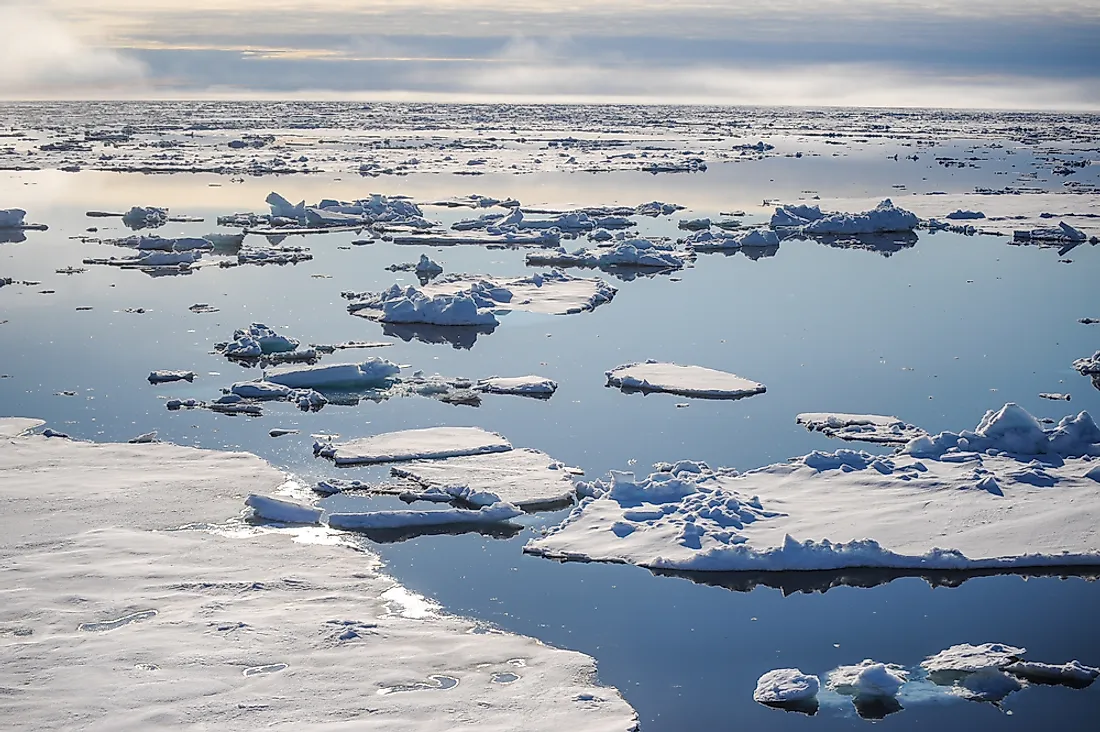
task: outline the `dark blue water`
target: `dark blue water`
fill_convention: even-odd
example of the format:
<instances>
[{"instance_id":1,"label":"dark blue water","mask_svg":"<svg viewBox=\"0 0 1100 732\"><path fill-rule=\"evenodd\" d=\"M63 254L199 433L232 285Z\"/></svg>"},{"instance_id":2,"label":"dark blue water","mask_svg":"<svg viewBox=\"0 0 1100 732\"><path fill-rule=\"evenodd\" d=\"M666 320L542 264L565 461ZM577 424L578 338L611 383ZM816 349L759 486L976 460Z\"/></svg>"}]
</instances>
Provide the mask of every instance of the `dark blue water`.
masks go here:
<instances>
[{"instance_id":1,"label":"dark blue water","mask_svg":"<svg viewBox=\"0 0 1100 732\"><path fill-rule=\"evenodd\" d=\"M710 178L546 175L472 181L426 176L386 184L294 178L209 188L218 179L87 175L67 176L61 193L30 192L35 220L51 224L50 232L29 232L25 243L0 245L0 276L42 282L0 289L0 409L2 413L45 418L54 428L85 439L118 441L155 429L163 439L206 447L247 449L302 477L378 477L380 470L336 470L312 457L310 432L338 433L347 439L383 431L441 424L482 426L598 476L610 469L646 471L652 462L690 458L744 470L837 444L794 425L798 411L890 413L932 431L973 427L985 411L1015 400L1037 416L1055 418L1084 409L1100 415L1100 393L1069 364L1097 349L1100 329L1076 322L1082 316L1099 317L1100 248L1080 246L1063 263L1056 249L1010 246L1005 238L930 234L890 254L790 240L765 257L705 255L684 272L623 282L614 301L592 313L563 317L510 313L493 333L479 336L469 349L384 337L380 325L347 314L340 291L377 289L413 276L383 270L393 262L415 261L422 249L384 244L350 247L351 233L305 239L316 259L293 267L205 268L191 275L160 278L98 266L72 276L53 272L89 256L123 255L126 251L69 239L94 225L110 236L125 234L116 220L84 218L84 211L150 203L207 219L236 210L259 210L270 186L292 199L363 196L372 190L430 197L477 192L550 205L636 203L656 198L685 204L684 218L743 207L751 220L766 215L759 198L827 184L826 176L795 190L795 175L778 160L764 162L791 180L753 191L733 164ZM790 578L745 592L621 566L564 565L520 554L530 530L516 537L430 536L376 547L397 579L454 611L596 657L602 681L618 687L639 712L645 730L814 727L838 730L864 724L850 707L824 707L814 719L760 707L750 697L758 675L784 665L815 674L868 658L910 666L954 643L996 641L1026 646L1036 661L1100 663L1100 635L1094 631L1100 586L1084 579L986 577L934 589L918 577L809 594L795 591L840 580ZM212 353L212 346L255 320L309 343L392 339L389 349L337 352L328 362L378 355L426 372L471 377L535 373L559 380L559 392L549 401L487 395L479 409L410 396L304 413L287 404L269 404L259 419L164 409L165 397L212 399L233 381L259 376ZM997 707L960 701L911 704L882 723L900 729L1032 729L1054 715L1069 728L1088 728L1100 710L1100 690L1028 688ZM725 369L767 384L768 393L736 402L690 401L667 395L626 395L604 386L604 370L646 357ZM522 252L459 247L429 251L449 272L525 273ZM881 161L852 161L855 196L899 180ZM4 183L5 196L25 208L18 184L57 191L60 179L50 174L23 174ZM194 369L196 382L151 387L144 379L152 369ZM202 234L216 228L210 224L170 225L158 234ZM675 234L676 217L647 223L654 234ZM449 222L471 212L428 208L426 215ZM1045 401L1039 392L1070 392L1071 403ZM533 529L561 519L555 514L526 518ZM272 427L296 427L302 434L271 439ZM193 303L211 303L220 313L192 314Z\"/></svg>"}]
</instances>

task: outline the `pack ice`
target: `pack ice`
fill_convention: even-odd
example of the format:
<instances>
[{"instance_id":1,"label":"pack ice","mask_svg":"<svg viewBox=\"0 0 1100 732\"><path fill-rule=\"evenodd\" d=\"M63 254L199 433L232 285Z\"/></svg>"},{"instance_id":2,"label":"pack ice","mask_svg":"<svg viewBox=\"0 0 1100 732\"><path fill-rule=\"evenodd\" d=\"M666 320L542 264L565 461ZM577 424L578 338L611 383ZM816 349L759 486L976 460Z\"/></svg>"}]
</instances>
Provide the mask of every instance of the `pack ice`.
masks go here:
<instances>
[{"instance_id":1,"label":"pack ice","mask_svg":"<svg viewBox=\"0 0 1100 732\"><path fill-rule=\"evenodd\" d=\"M581 248L571 252L562 247L533 252L526 255L525 260L528 266L611 268L619 267L630 268L681 269L690 257L689 253L675 250L671 245L656 242L646 239L626 239L606 248L591 249Z\"/></svg>"},{"instance_id":2,"label":"pack ice","mask_svg":"<svg viewBox=\"0 0 1100 732\"><path fill-rule=\"evenodd\" d=\"M644 362L623 365L606 372L607 386L618 387L624 391L663 392L692 397L719 399L736 399L766 392L766 386L730 373L698 366L687 366L648 360Z\"/></svg>"},{"instance_id":3,"label":"pack ice","mask_svg":"<svg viewBox=\"0 0 1100 732\"><path fill-rule=\"evenodd\" d=\"M655 472L642 480L629 473L612 472L610 479L578 486L585 498L561 525L526 545L525 552L556 558L625 562L653 568L717 571L831 570L861 566L907 570L1008 569L1020 567L1092 565L1100 563L1100 541L1095 530L1100 512L1100 431L1087 412L1063 418L1055 428L1045 432L1033 416L1013 403L987 413L975 430L918 437L889 457L848 450L818 452L742 474L689 461L655 466Z\"/></svg>"},{"instance_id":4,"label":"pack ice","mask_svg":"<svg viewBox=\"0 0 1100 732\"><path fill-rule=\"evenodd\" d=\"M22 578L20 592L7 593L1 610L6 627L18 631L2 635L3 678L23 691L5 697L5 714L27 730L64 730L77 726L129 731L189 727L247 730L287 727L308 731L354 727L369 706L369 727L409 730L456 729L476 720L478 729L500 732L511 730L625 732L636 729L636 716L615 689L596 686L593 659L505 632L475 633L477 623L440 612L395 612L395 598L424 602L379 571L375 556L353 549L340 534L319 526L275 528L225 523L240 514L242 496L280 492L286 476L255 456L174 446L170 444L97 444L29 436L0 440L0 490L6 505L0 520L0 564ZM17 434L26 424L0 419L0 434ZM509 685L493 682L497 670L516 676ZM249 499L266 511L278 511L273 503ZM448 678L447 686L430 683L438 675Z\"/></svg>"},{"instance_id":5,"label":"pack ice","mask_svg":"<svg viewBox=\"0 0 1100 732\"><path fill-rule=\"evenodd\" d=\"M400 372L400 367L385 359L373 357L359 363L323 364L305 366L291 365L270 368L264 371L264 381L296 389L336 390L342 388L360 389L367 387L385 385Z\"/></svg>"}]
</instances>

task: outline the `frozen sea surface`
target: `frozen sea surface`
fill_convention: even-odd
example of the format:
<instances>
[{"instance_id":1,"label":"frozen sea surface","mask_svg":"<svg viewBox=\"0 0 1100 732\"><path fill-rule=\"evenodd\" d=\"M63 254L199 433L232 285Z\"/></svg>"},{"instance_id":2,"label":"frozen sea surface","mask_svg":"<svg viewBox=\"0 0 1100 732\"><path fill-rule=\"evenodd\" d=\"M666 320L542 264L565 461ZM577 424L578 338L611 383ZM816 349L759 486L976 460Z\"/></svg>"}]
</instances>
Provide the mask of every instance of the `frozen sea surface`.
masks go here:
<instances>
[{"instance_id":1,"label":"frozen sea surface","mask_svg":"<svg viewBox=\"0 0 1100 732\"><path fill-rule=\"evenodd\" d=\"M124 441L155 430L162 442L253 451L308 484L327 478L391 483L388 467L340 467L312 456L311 444L442 425L475 425L595 476L688 457L745 471L842 444L795 422L801 412L895 416L932 434L973 424L982 413L1014 401L1042 420L1086 410L1100 418L1100 391L1072 363L1100 349L1096 327L1077 320L1097 315L1098 250L1087 242L1021 243L1011 232L1066 224L1099 235L1097 116L665 108L549 108L227 104L93 105L5 105L2 126L20 135L0 138L0 208L19 208L50 229L0 231L0 354L0 401L6 414L45 419L49 428L84 439ZM975 572L865 571L657 576L638 567L557 563L521 554L522 545L566 516L560 511L519 517L522 531L407 534L373 546L399 581L450 611L596 657L601 682L620 688L647 730L719 729L735 718L748 727L850 729L864 725L850 704L823 703L814 719L762 707L751 700L758 677L775 668L796 668L824 679L831 670L874 658L911 668L951 645L999 642L1027 648L1035 660L1100 665L1094 620L1100 570L1030 570L1031 577ZM618 288L613 301L569 317L501 308L494 328L428 328L383 324L350 315L340 294L420 284L413 273L385 269L425 253L448 272L512 280L547 271L526 265L524 249L399 244L354 230L318 235L246 236L244 247L300 260L294 265L238 266L239 228L216 225L218 215L270 212L264 199L275 189L292 202L408 196L439 229L507 207L484 207L470 194L520 202L533 219L585 208L634 220L632 235L677 241L680 220L736 221L748 229L767 225L779 205L818 205L822 211L865 212L886 198L925 221L968 209L987 218L950 222L973 227L874 237L783 237L779 244L704 254L676 273L589 272ZM308 344L389 343L385 349L321 353L319 363L361 362L376 354L414 373L468 376L537 374L559 384L552 400L484 396L478 408L414 395L387 397L369 388L334 394L320 411L303 411L291 402L264 403L261 418L164 407L168 399L213 399L221 389L262 376L261 365L229 361L212 346L254 321ZM1052 717L1082 729L1094 723L1100 701L1095 684L1085 689L1027 687L992 704L907 698L887 723L905 730L1033 729ZM760 380L768 392L740 401L689 400L672 394L628 395L604 386L608 367L647 360L706 366ZM142 235L207 238L216 246L187 268L148 270L87 265L82 260L134 254L100 241L133 235L120 216L135 206L166 208L170 221ZM408 509L397 497L350 492L321 501L328 512ZM705 173L648 173L689 156L706 159ZM149 385L147 375L163 368L195 372L195 380ZM262 147L229 148L246 133L265 136ZM583 236L563 242L568 250L598 245ZM1072 393L1071 403L1041 399L1040 393ZM272 440L272 428L299 430Z\"/></svg>"}]
</instances>

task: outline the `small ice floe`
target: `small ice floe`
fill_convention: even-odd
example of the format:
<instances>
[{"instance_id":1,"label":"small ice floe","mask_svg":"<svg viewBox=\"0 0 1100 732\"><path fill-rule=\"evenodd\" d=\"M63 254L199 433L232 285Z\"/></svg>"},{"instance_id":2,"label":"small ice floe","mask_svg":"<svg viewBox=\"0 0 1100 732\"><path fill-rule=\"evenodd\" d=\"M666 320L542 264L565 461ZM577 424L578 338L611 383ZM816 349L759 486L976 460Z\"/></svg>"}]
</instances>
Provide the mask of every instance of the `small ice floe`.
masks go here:
<instances>
[{"instance_id":1,"label":"small ice floe","mask_svg":"<svg viewBox=\"0 0 1100 732\"><path fill-rule=\"evenodd\" d=\"M474 427L434 427L385 433L344 443L315 443L314 450L316 455L332 459L337 465L367 464L456 457L510 451L513 447L503 436Z\"/></svg>"},{"instance_id":2,"label":"small ice floe","mask_svg":"<svg viewBox=\"0 0 1100 732\"><path fill-rule=\"evenodd\" d=\"M875 208L858 214L844 213L830 214L810 222L801 227L802 234L825 236L848 235L861 235L902 232L912 232L919 224L918 216L894 205L890 199L885 199Z\"/></svg>"},{"instance_id":3,"label":"small ice floe","mask_svg":"<svg viewBox=\"0 0 1100 732\"><path fill-rule=\"evenodd\" d=\"M652 241L647 239L625 239L607 248L590 249L580 248L570 253L563 247L528 253L525 259L527 266L583 267L596 268L632 267L636 268L681 269L691 257L688 253L676 250L671 245Z\"/></svg>"},{"instance_id":4,"label":"small ice floe","mask_svg":"<svg viewBox=\"0 0 1100 732\"><path fill-rule=\"evenodd\" d=\"M206 314L219 312L220 309L209 304L205 303L195 303L187 309L196 314Z\"/></svg>"},{"instance_id":5,"label":"small ice floe","mask_svg":"<svg viewBox=\"0 0 1100 732\"><path fill-rule=\"evenodd\" d=\"M695 219L685 219L678 222L678 228L683 230L692 231L697 231L710 229L712 225L712 222L710 218L697 218Z\"/></svg>"},{"instance_id":6,"label":"small ice floe","mask_svg":"<svg viewBox=\"0 0 1100 732\"><path fill-rule=\"evenodd\" d=\"M280 523L305 524L318 524L323 513L321 509L286 500L252 494L244 502L253 510L255 517Z\"/></svg>"},{"instance_id":7,"label":"small ice floe","mask_svg":"<svg viewBox=\"0 0 1100 732\"><path fill-rule=\"evenodd\" d=\"M1098 351L1092 356L1075 360L1072 365L1074 369L1078 371L1081 375L1100 375L1100 351Z\"/></svg>"},{"instance_id":8,"label":"small ice floe","mask_svg":"<svg viewBox=\"0 0 1100 732\"><path fill-rule=\"evenodd\" d=\"M236 265L265 265L274 264L279 265L294 264L312 260L313 256L307 248L301 247L254 247L250 246L241 249L237 256ZM225 266L227 262L223 261L220 265ZM229 264L233 264L231 259Z\"/></svg>"},{"instance_id":9,"label":"small ice floe","mask_svg":"<svg viewBox=\"0 0 1100 732\"><path fill-rule=\"evenodd\" d=\"M279 334L273 329L261 323L252 323L248 328L235 330L233 336L233 340L221 349L226 357L240 359L257 359L265 355L294 351L300 344L299 340Z\"/></svg>"},{"instance_id":10,"label":"small ice floe","mask_svg":"<svg viewBox=\"0 0 1100 732\"><path fill-rule=\"evenodd\" d=\"M1071 395L1064 393L1048 393L1044 392L1039 394L1040 398L1056 401L1071 401Z\"/></svg>"},{"instance_id":11,"label":"small ice floe","mask_svg":"<svg viewBox=\"0 0 1100 732\"><path fill-rule=\"evenodd\" d=\"M243 233L232 234L215 232L206 234L201 238L211 243L213 249L221 253L237 252L243 244L245 237Z\"/></svg>"},{"instance_id":12,"label":"small ice floe","mask_svg":"<svg viewBox=\"0 0 1100 732\"><path fill-rule=\"evenodd\" d=\"M379 530L458 525L474 525L501 524L523 515L523 511L515 506L503 502L490 505L477 510L471 510L454 508L441 510L418 511L414 510L390 510L356 513L334 513L327 516L328 525L333 528L345 530Z\"/></svg>"},{"instance_id":13,"label":"small ice floe","mask_svg":"<svg viewBox=\"0 0 1100 732\"><path fill-rule=\"evenodd\" d=\"M805 426L808 430L823 432L826 436L845 440L889 444L905 444L914 438L927 435L923 429L904 422L896 417L879 415L834 413L801 413L796 416L796 423Z\"/></svg>"},{"instance_id":14,"label":"small ice floe","mask_svg":"<svg viewBox=\"0 0 1100 732\"><path fill-rule=\"evenodd\" d=\"M776 208L769 225L774 228L799 228L814 221L824 218L827 214L823 213L817 205L789 205Z\"/></svg>"},{"instance_id":15,"label":"small ice floe","mask_svg":"<svg viewBox=\"0 0 1100 732\"><path fill-rule=\"evenodd\" d=\"M128 443L133 444L146 444L158 442L157 434L158 434L156 430L139 435L129 440Z\"/></svg>"},{"instance_id":16,"label":"small ice floe","mask_svg":"<svg viewBox=\"0 0 1100 732\"><path fill-rule=\"evenodd\" d=\"M189 382L193 381L195 377L194 371L176 370L157 370L150 373L147 380L152 384L164 383L185 380Z\"/></svg>"},{"instance_id":17,"label":"small ice floe","mask_svg":"<svg viewBox=\"0 0 1100 732\"><path fill-rule=\"evenodd\" d=\"M290 428L273 428L269 430L269 436L273 438L290 435L298 434L299 430Z\"/></svg>"},{"instance_id":18,"label":"small ice floe","mask_svg":"<svg viewBox=\"0 0 1100 732\"><path fill-rule=\"evenodd\" d=\"M325 495L334 495L348 491L359 490L372 490L373 486L369 483L363 481L351 479L325 479L317 482L313 489L316 492Z\"/></svg>"},{"instance_id":19,"label":"small ice floe","mask_svg":"<svg viewBox=\"0 0 1100 732\"><path fill-rule=\"evenodd\" d=\"M986 217L984 212L959 209L946 215L945 218L951 220L970 220L985 219Z\"/></svg>"},{"instance_id":20,"label":"small ice floe","mask_svg":"<svg viewBox=\"0 0 1100 732\"><path fill-rule=\"evenodd\" d=\"M730 373L698 366L685 366L648 360L647 361L623 365L606 372L607 386L620 388L624 391L663 392L691 397L719 399L736 399L766 392L766 386Z\"/></svg>"},{"instance_id":21,"label":"small ice floe","mask_svg":"<svg viewBox=\"0 0 1100 732\"><path fill-rule=\"evenodd\" d=\"M867 658L859 664L840 667L828 674L826 684L828 688L845 695L859 697L895 697L903 684L908 681L909 673L899 665L879 663Z\"/></svg>"},{"instance_id":22,"label":"small ice floe","mask_svg":"<svg viewBox=\"0 0 1100 732\"><path fill-rule=\"evenodd\" d=\"M160 268L185 270L202 258L202 250L179 251L168 251L150 250L131 257L92 258L83 260L84 264L106 265L127 268L154 269Z\"/></svg>"},{"instance_id":23,"label":"small ice floe","mask_svg":"<svg viewBox=\"0 0 1100 732\"><path fill-rule=\"evenodd\" d=\"M417 483L418 491L399 486L394 488L405 500L457 501L474 506L484 506L503 501L527 510L538 510L570 503L577 494L573 479L580 471L568 467L537 450L522 448L508 451L435 460L419 460L391 468L392 475Z\"/></svg>"},{"instance_id":24,"label":"small ice floe","mask_svg":"<svg viewBox=\"0 0 1100 732\"><path fill-rule=\"evenodd\" d=\"M423 283L428 280L443 273L443 267L424 254L421 254L417 263L406 263L389 265L386 269L393 272L402 271L412 271L416 273Z\"/></svg>"},{"instance_id":25,"label":"small ice floe","mask_svg":"<svg viewBox=\"0 0 1100 732\"><path fill-rule=\"evenodd\" d=\"M264 371L264 381L296 389L309 389L334 390L342 388L358 389L385 385L400 372L400 367L387 360L379 358L371 358L359 363L350 363L306 366L292 365L271 368Z\"/></svg>"},{"instance_id":26,"label":"small ice floe","mask_svg":"<svg viewBox=\"0 0 1100 732\"><path fill-rule=\"evenodd\" d=\"M1020 660L1026 649L999 643L986 643L981 645L961 644L951 647L922 661L921 666L930 674L962 674L973 673L987 669L1004 669Z\"/></svg>"},{"instance_id":27,"label":"small ice floe","mask_svg":"<svg viewBox=\"0 0 1100 732\"><path fill-rule=\"evenodd\" d=\"M1004 667L1004 671L1033 683L1063 685L1075 688L1084 688L1092 684L1100 675L1100 669L1083 665L1077 659L1063 664L1050 664L1027 661L1018 661Z\"/></svg>"},{"instance_id":28,"label":"small ice floe","mask_svg":"<svg viewBox=\"0 0 1100 732\"><path fill-rule=\"evenodd\" d=\"M191 237L166 238L155 235L137 235L111 240L107 243L117 246L130 248L143 251L180 252L202 250L213 250L213 244L205 238Z\"/></svg>"},{"instance_id":29,"label":"small ice floe","mask_svg":"<svg viewBox=\"0 0 1100 732\"><path fill-rule=\"evenodd\" d=\"M1084 242L1089 238L1084 232L1064 222L1060 222L1058 227L1039 228L1030 230L1017 230L1012 233L1015 240L1049 242Z\"/></svg>"},{"instance_id":30,"label":"small ice floe","mask_svg":"<svg viewBox=\"0 0 1100 732\"><path fill-rule=\"evenodd\" d=\"M134 206L127 213L123 214L122 219L123 223L130 228L136 230L147 228L156 228L167 224L169 219L167 208Z\"/></svg>"},{"instance_id":31,"label":"small ice floe","mask_svg":"<svg viewBox=\"0 0 1100 732\"><path fill-rule=\"evenodd\" d=\"M558 386L557 382L547 378L533 375L519 377L493 377L479 380L474 388L488 393L509 394L547 398L554 394Z\"/></svg>"},{"instance_id":32,"label":"small ice floe","mask_svg":"<svg viewBox=\"0 0 1100 732\"><path fill-rule=\"evenodd\" d=\"M271 192L265 200L270 207L271 215L275 217L286 218L295 220L304 218L306 205L304 200L297 204L291 204L286 198L275 192Z\"/></svg>"},{"instance_id":33,"label":"small ice floe","mask_svg":"<svg viewBox=\"0 0 1100 732\"><path fill-rule=\"evenodd\" d=\"M813 715L818 707L816 697L820 688L820 682L817 676L805 674L798 669L784 668L767 672L760 677L753 693L753 699L762 704L790 711L797 711Z\"/></svg>"},{"instance_id":34,"label":"small ice floe","mask_svg":"<svg viewBox=\"0 0 1100 732\"><path fill-rule=\"evenodd\" d=\"M263 400L278 400L287 399L296 389L267 381L247 381L234 383L230 388L230 392L245 399Z\"/></svg>"},{"instance_id":35,"label":"small ice floe","mask_svg":"<svg viewBox=\"0 0 1100 732\"><path fill-rule=\"evenodd\" d=\"M708 231L700 232L685 239L685 245L696 251L711 251L732 250L746 248L759 248L774 247L780 245L780 237L776 232L769 229L754 229L743 232L721 232L716 234Z\"/></svg>"},{"instance_id":36,"label":"small ice floe","mask_svg":"<svg viewBox=\"0 0 1100 732\"><path fill-rule=\"evenodd\" d=\"M1048 431L1016 404L986 413L976 429L916 437L891 456L846 450L817 452L741 474L688 461L658 464L646 479L613 471L609 480L578 484L578 492L586 497L562 524L524 546L525 552L554 558L625 562L653 568L704 571L803 571L871 567L904 570L1011 570L1031 567L1096 566L1100 559L1094 528L1100 520L1100 429L1086 412L1066 417Z\"/></svg>"}]
</instances>

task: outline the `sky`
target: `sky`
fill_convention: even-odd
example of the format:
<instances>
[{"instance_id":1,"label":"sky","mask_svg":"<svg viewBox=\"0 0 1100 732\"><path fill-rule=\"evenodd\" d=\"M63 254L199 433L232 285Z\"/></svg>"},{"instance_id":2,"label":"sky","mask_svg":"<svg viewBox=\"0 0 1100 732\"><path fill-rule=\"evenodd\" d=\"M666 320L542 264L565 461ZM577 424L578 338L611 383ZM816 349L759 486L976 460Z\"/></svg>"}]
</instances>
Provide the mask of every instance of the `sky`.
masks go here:
<instances>
[{"instance_id":1,"label":"sky","mask_svg":"<svg viewBox=\"0 0 1100 732\"><path fill-rule=\"evenodd\" d=\"M47 0L0 0L0 99L220 99L224 98L449 101L610 102L1100 110L1100 0L773 0L685 0L335 0Z\"/></svg>"}]
</instances>

